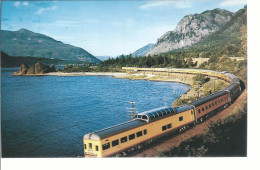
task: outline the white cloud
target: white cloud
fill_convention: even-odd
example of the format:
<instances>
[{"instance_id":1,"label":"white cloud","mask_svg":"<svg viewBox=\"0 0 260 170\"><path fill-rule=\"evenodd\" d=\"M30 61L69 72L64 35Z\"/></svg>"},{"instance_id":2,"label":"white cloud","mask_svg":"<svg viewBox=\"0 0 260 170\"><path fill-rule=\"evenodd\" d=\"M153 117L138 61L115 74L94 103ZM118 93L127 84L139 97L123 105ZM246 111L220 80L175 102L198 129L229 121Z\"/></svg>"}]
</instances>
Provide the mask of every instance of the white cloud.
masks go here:
<instances>
[{"instance_id":1,"label":"white cloud","mask_svg":"<svg viewBox=\"0 0 260 170\"><path fill-rule=\"evenodd\" d=\"M176 0L175 1L159 0L160 1L147 2L145 5L139 6L139 9L146 10L150 9L163 8L171 7L178 8L190 8L192 7L192 3L190 1Z\"/></svg>"},{"instance_id":2,"label":"white cloud","mask_svg":"<svg viewBox=\"0 0 260 170\"><path fill-rule=\"evenodd\" d=\"M52 11L57 9L57 6L53 6L51 7L37 9L39 10L36 12L39 16L40 15L44 12L47 11L51 11L52 9Z\"/></svg>"},{"instance_id":3,"label":"white cloud","mask_svg":"<svg viewBox=\"0 0 260 170\"><path fill-rule=\"evenodd\" d=\"M14 5L15 7L19 7L20 6L20 2L15 2Z\"/></svg>"},{"instance_id":4,"label":"white cloud","mask_svg":"<svg viewBox=\"0 0 260 170\"><path fill-rule=\"evenodd\" d=\"M23 2L22 5L27 6L30 4L27 2Z\"/></svg>"},{"instance_id":5,"label":"white cloud","mask_svg":"<svg viewBox=\"0 0 260 170\"><path fill-rule=\"evenodd\" d=\"M92 19L76 20L57 20L52 22L44 23L44 25L59 27L59 26L64 27L77 27L81 26L82 27L86 25L93 24L98 24L99 22L99 20L95 19L90 18Z\"/></svg>"},{"instance_id":6,"label":"white cloud","mask_svg":"<svg viewBox=\"0 0 260 170\"><path fill-rule=\"evenodd\" d=\"M169 4L173 2L169 1L159 1L157 2L149 2L146 4L139 7L139 8L144 10L147 9L158 7L161 7L169 5Z\"/></svg>"},{"instance_id":7,"label":"white cloud","mask_svg":"<svg viewBox=\"0 0 260 170\"><path fill-rule=\"evenodd\" d=\"M15 2L14 5L17 9L20 5L27 6L30 4L27 2L22 2L24 3L19 2Z\"/></svg>"},{"instance_id":8,"label":"white cloud","mask_svg":"<svg viewBox=\"0 0 260 170\"><path fill-rule=\"evenodd\" d=\"M245 5L247 2L247 0L227 0L223 1L221 4L220 2L220 6L226 7L227 6L232 6L241 5Z\"/></svg>"}]
</instances>

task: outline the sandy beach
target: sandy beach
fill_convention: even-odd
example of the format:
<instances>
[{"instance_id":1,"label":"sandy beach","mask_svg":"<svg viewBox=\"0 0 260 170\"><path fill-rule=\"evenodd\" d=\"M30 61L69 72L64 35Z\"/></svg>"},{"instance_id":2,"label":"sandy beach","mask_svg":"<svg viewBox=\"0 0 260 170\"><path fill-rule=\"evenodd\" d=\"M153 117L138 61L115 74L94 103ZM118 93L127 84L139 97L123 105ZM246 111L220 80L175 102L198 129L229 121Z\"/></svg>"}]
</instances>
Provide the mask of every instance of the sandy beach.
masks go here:
<instances>
[{"instance_id":1,"label":"sandy beach","mask_svg":"<svg viewBox=\"0 0 260 170\"><path fill-rule=\"evenodd\" d=\"M143 73L135 74L131 74L119 72L74 72L70 73L56 72L50 72L43 75L56 76L112 76L116 78L121 78L138 79L143 79L148 80L153 77L156 75L148 74L141 74Z\"/></svg>"},{"instance_id":2,"label":"sandy beach","mask_svg":"<svg viewBox=\"0 0 260 170\"><path fill-rule=\"evenodd\" d=\"M110 72L74 72L70 73L56 72L49 72L51 73L47 73L44 75L59 76L110 76L119 77L123 77L129 75L126 73Z\"/></svg>"}]
</instances>

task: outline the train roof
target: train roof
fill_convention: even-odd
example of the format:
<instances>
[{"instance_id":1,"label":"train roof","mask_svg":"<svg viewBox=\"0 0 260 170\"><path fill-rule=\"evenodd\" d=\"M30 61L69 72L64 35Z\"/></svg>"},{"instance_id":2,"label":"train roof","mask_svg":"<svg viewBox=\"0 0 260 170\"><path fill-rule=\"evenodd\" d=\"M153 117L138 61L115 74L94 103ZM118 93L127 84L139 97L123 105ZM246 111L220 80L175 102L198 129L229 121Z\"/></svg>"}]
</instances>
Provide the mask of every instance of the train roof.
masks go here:
<instances>
[{"instance_id":1,"label":"train roof","mask_svg":"<svg viewBox=\"0 0 260 170\"><path fill-rule=\"evenodd\" d=\"M240 79L238 78L234 75L230 73L226 72L224 74L232 79L232 83L240 83Z\"/></svg>"},{"instance_id":2,"label":"train roof","mask_svg":"<svg viewBox=\"0 0 260 170\"><path fill-rule=\"evenodd\" d=\"M158 108L148 111L140 113L137 115L136 116L137 119L143 120L148 122L152 121L156 121L156 120L160 119L173 115L177 114L184 111L192 109L192 107L188 105L184 105L184 106L174 108L170 106L167 106Z\"/></svg>"},{"instance_id":3,"label":"train roof","mask_svg":"<svg viewBox=\"0 0 260 170\"><path fill-rule=\"evenodd\" d=\"M212 94L203 98L201 98L197 100L190 103L188 104L196 107L198 106L208 102L209 101L219 97L223 95L229 93L225 91L219 91L219 92Z\"/></svg>"},{"instance_id":4,"label":"train roof","mask_svg":"<svg viewBox=\"0 0 260 170\"><path fill-rule=\"evenodd\" d=\"M97 131L84 135L84 139L95 140L101 140L114 135L133 129L144 125L147 124L147 121L145 121L139 120L138 118L133 120L107 128ZM150 120L152 116L153 118L154 116L153 120L155 121L169 116L172 115L180 113L184 111L192 109L192 106L186 105L180 107L174 108L170 106L166 107L163 107L140 113L138 115L142 116L144 115L149 117Z\"/></svg>"},{"instance_id":5,"label":"train roof","mask_svg":"<svg viewBox=\"0 0 260 170\"><path fill-rule=\"evenodd\" d=\"M222 91L229 91L229 92L233 89L235 89L233 88L239 86L239 84L237 83L233 83L223 89Z\"/></svg>"},{"instance_id":6,"label":"train roof","mask_svg":"<svg viewBox=\"0 0 260 170\"><path fill-rule=\"evenodd\" d=\"M147 124L147 122L142 121L134 119L135 120L128 121L124 123L113 126L97 131L84 135L84 139L97 140L101 140L114 135L130 130L141 126Z\"/></svg>"}]
</instances>

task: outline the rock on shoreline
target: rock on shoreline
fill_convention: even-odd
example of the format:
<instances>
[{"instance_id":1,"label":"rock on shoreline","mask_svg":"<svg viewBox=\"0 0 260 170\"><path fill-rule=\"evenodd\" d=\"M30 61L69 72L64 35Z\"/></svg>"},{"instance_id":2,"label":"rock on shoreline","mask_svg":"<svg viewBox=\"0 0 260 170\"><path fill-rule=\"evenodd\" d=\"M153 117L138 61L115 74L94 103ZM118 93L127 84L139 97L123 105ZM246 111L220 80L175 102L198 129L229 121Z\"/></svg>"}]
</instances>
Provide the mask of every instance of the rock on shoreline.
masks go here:
<instances>
[{"instance_id":1,"label":"rock on shoreline","mask_svg":"<svg viewBox=\"0 0 260 170\"><path fill-rule=\"evenodd\" d=\"M13 75L17 76L38 75L43 75L47 73L55 71L55 68L54 70L48 66L45 65L39 62L34 65L35 66L29 67L28 65L24 64L21 65L18 72L13 73Z\"/></svg>"}]
</instances>

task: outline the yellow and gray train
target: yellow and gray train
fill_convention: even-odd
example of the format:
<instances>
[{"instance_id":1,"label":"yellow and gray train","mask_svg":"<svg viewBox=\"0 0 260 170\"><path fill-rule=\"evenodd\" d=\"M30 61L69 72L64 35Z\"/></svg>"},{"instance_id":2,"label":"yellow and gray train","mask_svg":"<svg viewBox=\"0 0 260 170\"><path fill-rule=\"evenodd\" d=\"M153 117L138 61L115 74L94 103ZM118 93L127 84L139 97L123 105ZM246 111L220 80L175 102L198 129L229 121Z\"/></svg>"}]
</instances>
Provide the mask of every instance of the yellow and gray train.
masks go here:
<instances>
[{"instance_id":1,"label":"yellow and gray train","mask_svg":"<svg viewBox=\"0 0 260 170\"><path fill-rule=\"evenodd\" d=\"M106 157L124 154L131 150L140 148L142 146L150 143L170 133L183 130L190 126L200 122L211 114L215 113L233 103L240 95L243 89L241 82L236 76L226 72L219 72L207 70L187 69L157 68L137 68L125 67L124 70L141 71L156 71L177 73L200 74L217 77L231 83L225 88L218 92L179 107L170 107L172 106L158 108L137 114L133 120L100 130L84 135L83 139L84 149L84 157Z\"/></svg>"}]
</instances>

